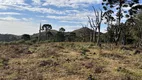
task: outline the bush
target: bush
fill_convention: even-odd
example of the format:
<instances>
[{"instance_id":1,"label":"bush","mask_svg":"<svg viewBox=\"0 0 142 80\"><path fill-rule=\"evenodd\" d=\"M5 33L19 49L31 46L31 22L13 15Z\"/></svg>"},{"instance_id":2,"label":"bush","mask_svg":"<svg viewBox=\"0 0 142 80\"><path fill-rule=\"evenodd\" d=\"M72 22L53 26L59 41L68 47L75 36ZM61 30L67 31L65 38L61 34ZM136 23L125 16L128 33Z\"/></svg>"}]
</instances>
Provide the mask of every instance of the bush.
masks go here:
<instances>
[{"instance_id":1,"label":"bush","mask_svg":"<svg viewBox=\"0 0 142 80\"><path fill-rule=\"evenodd\" d=\"M31 39L30 35L28 34L24 34L21 36L21 40L22 39L26 41Z\"/></svg>"}]
</instances>

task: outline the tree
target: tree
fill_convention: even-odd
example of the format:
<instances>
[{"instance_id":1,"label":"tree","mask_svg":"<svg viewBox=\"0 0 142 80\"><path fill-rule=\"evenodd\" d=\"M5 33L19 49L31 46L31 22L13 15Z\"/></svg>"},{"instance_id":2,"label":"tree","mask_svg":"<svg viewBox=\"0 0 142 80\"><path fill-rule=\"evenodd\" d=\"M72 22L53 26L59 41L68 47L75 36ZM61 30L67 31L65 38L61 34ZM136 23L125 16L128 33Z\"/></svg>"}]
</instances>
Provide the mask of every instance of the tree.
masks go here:
<instances>
[{"instance_id":1,"label":"tree","mask_svg":"<svg viewBox=\"0 0 142 80\"><path fill-rule=\"evenodd\" d=\"M60 32L64 33L65 31L65 30L62 26L59 30L59 32Z\"/></svg>"},{"instance_id":2,"label":"tree","mask_svg":"<svg viewBox=\"0 0 142 80\"><path fill-rule=\"evenodd\" d=\"M128 31L130 27L125 24L126 23L122 23L120 24L121 28L121 38L120 36L121 40L121 42L123 45L127 45L126 44L127 35L129 34L129 31Z\"/></svg>"},{"instance_id":3,"label":"tree","mask_svg":"<svg viewBox=\"0 0 142 80\"><path fill-rule=\"evenodd\" d=\"M142 13L139 13L136 17L132 17L128 19L127 20L125 24L128 26L129 26L129 31L128 29L126 30L130 32L128 33L130 34L132 38L135 42L137 46L142 46L142 24L141 26L142 20Z\"/></svg>"},{"instance_id":4,"label":"tree","mask_svg":"<svg viewBox=\"0 0 142 80\"><path fill-rule=\"evenodd\" d=\"M139 21L138 28L137 27L138 31L138 35L137 35L139 38L139 45L142 46L142 23L141 25L142 21L142 11L137 17Z\"/></svg>"},{"instance_id":5,"label":"tree","mask_svg":"<svg viewBox=\"0 0 142 80\"><path fill-rule=\"evenodd\" d=\"M65 41L65 35L64 34L65 30L62 26L60 29L59 27L59 32L57 32L56 37L56 41L63 42L61 41Z\"/></svg>"},{"instance_id":6,"label":"tree","mask_svg":"<svg viewBox=\"0 0 142 80\"><path fill-rule=\"evenodd\" d=\"M116 17L117 15L117 19L118 23L117 21L118 27L115 28L115 37L116 35L115 40L116 45L117 45L120 38L121 30L121 25L120 27L121 21L122 17L123 19L124 13L128 13L128 12L130 13L125 16L129 17L129 15L134 15L132 14L134 11L134 9L133 9L129 11L124 10L123 8L126 7L131 7L131 8L135 5L133 4L138 4L139 2L139 0L103 0L102 6L103 4L104 6L103 5L104 10L107 10L105 11L109 10L113 8L115 8L115 6L117 6L119 7L116 7L117 11Z\"/></svg>"},{"instance_id":7,"label":"tree","mask_svg":"<svg viewBox=\"0 0 142 80\"><path fill-rule=\"evenodd\" d=\"M107 20L106 21L105 23L109 26L107 27L111 27L113 21L115 21L114 17L111 15L115 12L111 10L109 10L105 12L103 17Z\"/></svg>"},{"instance_id":8,"label":"tree","mask_svg":"<svg viewBox=\"0 0 142 80\"><path fill-rule=\"evenodd\" d=\"M111 15L115 12L111 10L109 10L105 12L103 17L105 18L105 24L107 24L107 30L108 32L106 34L107 38L106 36L107 42L113 42L114 38L113 40L114 34L114 32L113 31L115 26L112 24L115 20L113 16ZM106 40L105 39L105 41L106 41Z\"/></svg>"},{"instance_id":9,"label":"tree","mask_svg":"<svg viewBox=\"0 0 142 80\"><path fill-rule=\"evenodd\" d=\"M46 36L46 41L47 39L48 35L48 31L49 33L52 28L53 27L49 24L45 24L42 26L42 30L45 30Z\"/></svg>"},{"instance_id":10,"label":"tree","mask_svg":"<svg viewBox=\"0 0 142 80\"><path fill-rule=\"evenodd\" d=\"M97 26L94 22L93 18L91 18L88 16L90 27L92 28L93 32L91 34L91 40L92 42L96 42L96 38L98 38L96 36Z\"/></svg>"},{"instance_id":11,"label":"tree","mask_svg":"<svg viewBox=\"0 0 142 80\"><path fill-rule=\"evenodd\" d=\"M107 36L107 41L112 43L112 42L116 41L113 39L115 38L114 31L115 27L118 27L116 25L112 25L108 27L107 28L107 34L106 32Z\"/></svg>"},{"instance_id":12,"label":"tree","mask_svg":"<svg viewBox=\"0 0 142 80\"><path fill-rule=\"evenodd\" d=\"M55 37L55 41L60 42L66 41L65 40L65 38L64 33L60 32L57 32L56 36Z\"/></svg>"},{"instance_id":13,"label":"tree","mask_svg":"<svg viewBox=\"0 0 142 80\"><path fill-rule=\"evenodd\" d=\"M41 29L42 31L41 22L40 25L38 37L38 43L41 39Z\"/></svg>"},{"instance_id":14,"label":"tree","mask_svg":"<svg viewBox=\"0 0 142 80\"><path fill-rule=\"evenodd\" d=\"M100 48L101 46L100 40L101 42L100 37L100 31L101 25L103 18L104 14L102 10L98 11L93 7L95 15L95 22L94 22L98 30L98 37L97 44Z\"/></svg>"},{"instance_id":15,"label":"tree","mask_svg":"<svg viewBox=\"0 0 142 80\"><path fill-rule=\"evenodd\" d=\"M24 34L21 36L21 40L22 39L26 41L31 39L30 35L28 34Z\"/></svg>"}]
</instances>

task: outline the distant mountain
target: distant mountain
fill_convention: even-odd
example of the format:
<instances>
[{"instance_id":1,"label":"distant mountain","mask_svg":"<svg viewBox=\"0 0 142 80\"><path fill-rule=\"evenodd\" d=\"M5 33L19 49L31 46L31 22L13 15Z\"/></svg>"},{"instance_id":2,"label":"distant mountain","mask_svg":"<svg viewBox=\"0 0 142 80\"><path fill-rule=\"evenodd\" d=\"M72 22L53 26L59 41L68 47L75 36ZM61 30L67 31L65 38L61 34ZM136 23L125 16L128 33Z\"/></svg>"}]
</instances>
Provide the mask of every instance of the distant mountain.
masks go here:
<instances>
[{"instance_id":1,"label":"distant mountain","mask_svg":"<svg viewBox=\"0 0 142 80\"><path fill-rule=\"evenodd\" d=\"M93 30L89 29L91 28L86 27L82 27L82 28L75 30L72 32L76 33L77 36L83 41L90 41L91 33L92 35Z\"/></svg>"},{"instance_id":2,"label":"distant mountain","mask_svg":"<svg viewBox=\"0 0 142 80\"><path fill-rule=\"evenodd\" d=\"M18 36L10 34L0 34L0 41L6 41L6 42L19 40L20 38L20 36Z\"/></svg>"},{"instance_id":3,"label":"distant mountain","mask_svg":"<svg viewBox=\"0 0 142 80\"><path fill-rule=\"evenodd\" d=\"M57 35L55 34L59 31L55 30L51 30L49 31L53 34L51 35ZM45 39L46 35L44 30L42 33L41 31L41 37L44 37ZM38 37L39 35L39 33L36 33L30 36L34 37Z\"/></svg>"},{"instance_id":4,"label":"distant mountain","mask_svg":"<svg viewBox=\"0 0 142 80\"><path fill-rule=\"evenodd\" d=\"M82 28L72 31L78 35L76 36L80 36L84 34L87 35L89 35L93 32L90 28L86 27L82 27Z\"/></svg>"},{"instance_id":5,"label":"distant mountain","mask_svg":"<svg viewBox=\"0 0 142 80\"><path fill-rule=\"evenodd\" d=\"M70 33L75 33L76 35L77 40L80 41L90 41L91 36L93 32L94 31L87 27L82 27L82 28L75 30L71 32L65 32L65 34L66 38L69 34L70 36ZM0 34L0 41L4 41L8 42L11 41L20 40L21 36L14 35L10 34ZM51 34L50 38L53 39L54 39L56 35L59 31L55 30L51 30L50 33L51 31L50 35ZM45 40L46 36L45 31L43 32L41 32L41 40ZM31 38L38 38L39 34L40 33L36 33L32 35L31 34Z\"/></svg>"}]
</instances>

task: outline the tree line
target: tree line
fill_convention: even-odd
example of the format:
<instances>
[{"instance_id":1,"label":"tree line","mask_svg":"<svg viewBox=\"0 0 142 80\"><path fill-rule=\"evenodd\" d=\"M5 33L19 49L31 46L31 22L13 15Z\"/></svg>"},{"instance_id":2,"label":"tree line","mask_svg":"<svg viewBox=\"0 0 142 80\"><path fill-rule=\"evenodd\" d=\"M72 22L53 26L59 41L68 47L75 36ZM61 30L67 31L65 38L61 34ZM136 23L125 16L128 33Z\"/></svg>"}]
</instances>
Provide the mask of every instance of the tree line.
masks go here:
<instances>
[{"instance_id":1,"label":"tree line","mask_svg":"<svg viewBox=\"0 0 142 80\"><path fill-rule=\"evenodd\" d=\"M120 44L124 45L128 44L132 44L134 43L139 46L142 45L142 28L141 24L142 18L142 14L141 9L142 11L142 5L140 5L139 0L103 0L102 4L104 11L100 10L102 9L97 10L93 7L95 17L94 18L90 18L88 15L89 24L90 22L90 27L91 27L93 31L92 36L92 41L95 42L97 41L97 43L100 47L101 42L100 37L100 28L103 21L105 21L105 23L107 26L107 33L105 33L104 37L104 41L108 43L115 43L116 45ZM97 38L95 33L97 32L98 30L98 38ZM126 18L126 21L122 21L123 18ZM127 8L131 8L129 10L125 9Z\"/></svg>"}]
</instances>

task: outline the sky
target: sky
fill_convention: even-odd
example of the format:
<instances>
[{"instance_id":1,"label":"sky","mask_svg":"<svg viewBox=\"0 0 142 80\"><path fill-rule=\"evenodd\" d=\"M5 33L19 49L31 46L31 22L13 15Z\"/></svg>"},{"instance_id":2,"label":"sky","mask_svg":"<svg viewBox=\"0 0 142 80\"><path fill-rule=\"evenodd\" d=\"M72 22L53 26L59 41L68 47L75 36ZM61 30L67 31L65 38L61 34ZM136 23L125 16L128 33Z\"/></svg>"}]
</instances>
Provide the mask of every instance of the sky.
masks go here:
<instances>
[{"instance_id":1,"label":"sky","mask_svg":"<svg viewBox=\"0 0 142 80\"><path fill-rule=\"evenodd\" d=\"M80 24L87 25L88 25L88 21L87 16L93 16L94 15L92 7L93 6L97 9L101 8L102 7L101 4L102 0L0 0L0 34L13 34L18 35L27 34L31 34L38 33L40 22L43 26L43 24L51 24L53 29L58 30L59 30L59 28L63 27L67 30L65 31L73 31L73 30L81 28L83 26ZM106 31L106 27L104 25L101 27L101 31L104 32Z\"/></svg>"},{"instance_id":2,"label":"sky","mask_svg":"<svg viewBox=\"0 0 142 80\"><path fill-rule=\"evenodd\" d=\"M59 30L60 27L64 27L66 30L67 31L73 31L73 30L81 28L83 26L80 24L87 25L87 20L88 22L87 16L89 16L93 15L93 11L92 6L96 7L100 7L101 0L0 0L0 34L13 34L18 35L27 34L31 34L38 33L40 22L43 26L43 24L51 24L53 29L58 30Z\"/></svg>"}]
</instances>

